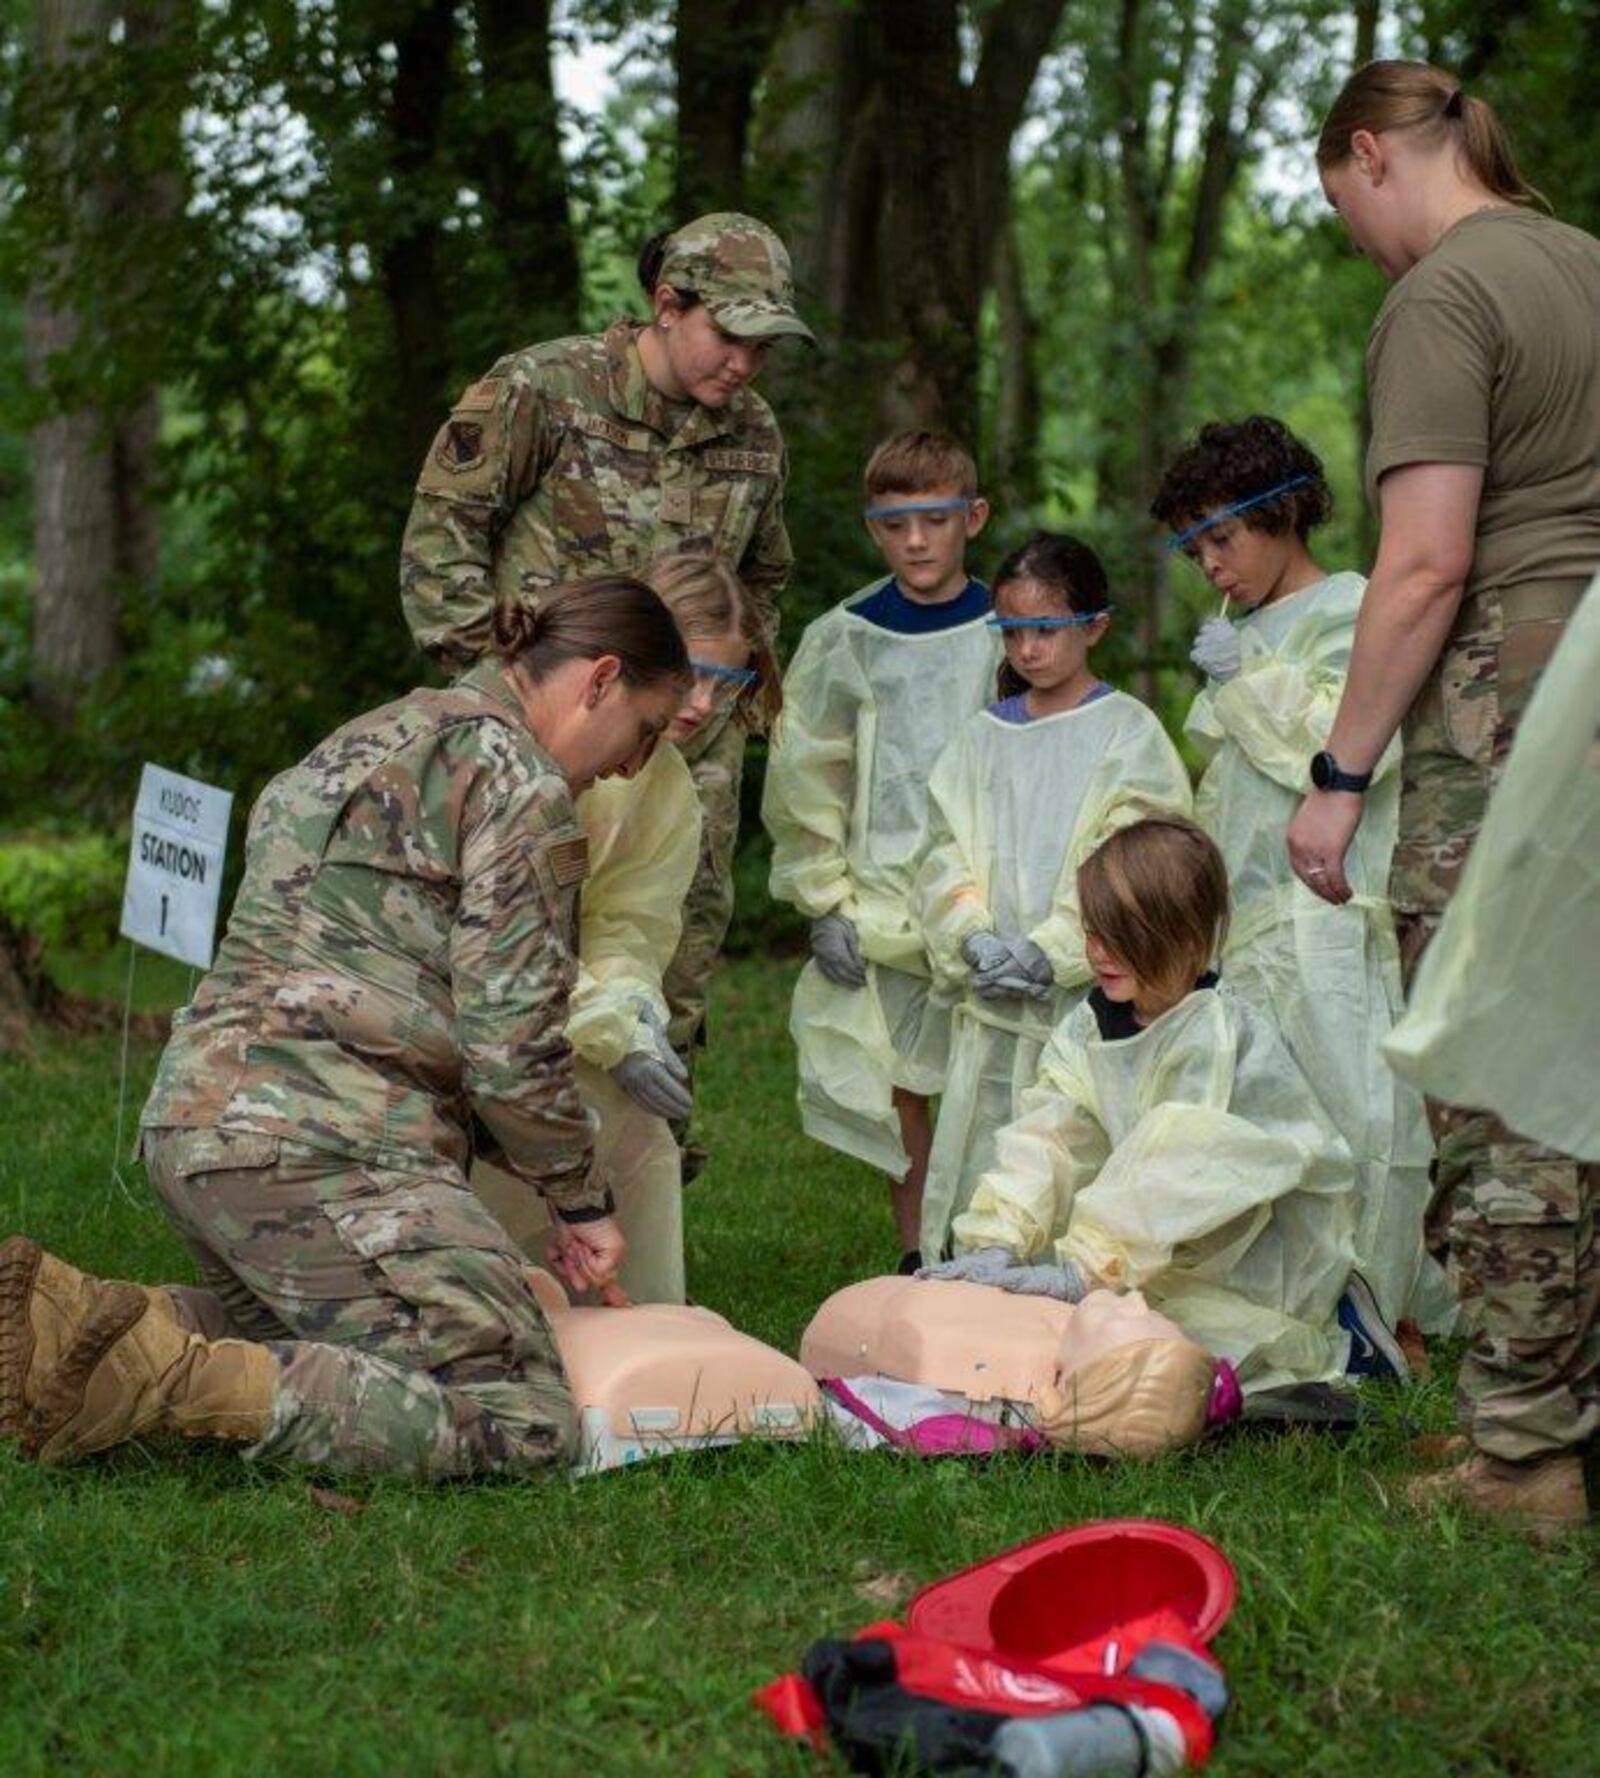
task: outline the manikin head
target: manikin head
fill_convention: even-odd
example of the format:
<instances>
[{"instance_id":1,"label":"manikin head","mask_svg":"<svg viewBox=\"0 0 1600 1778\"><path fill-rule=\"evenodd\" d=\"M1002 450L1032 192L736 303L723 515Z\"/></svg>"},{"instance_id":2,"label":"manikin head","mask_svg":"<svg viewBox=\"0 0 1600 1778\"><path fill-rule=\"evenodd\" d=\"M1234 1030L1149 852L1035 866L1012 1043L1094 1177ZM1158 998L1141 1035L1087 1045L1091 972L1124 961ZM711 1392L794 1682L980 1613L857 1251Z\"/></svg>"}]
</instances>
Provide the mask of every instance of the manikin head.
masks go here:
<instances>
[{"instance_id":1,"label":"manikin head","mask_svg":"<svg viewBox=\"0 0 1600 1778\"><path fill-rule=\"evenodd\" d=\"M1149 1457L1198 1439L1204 1430L1217 1367L1211 1355L1188 1339L1174 1323L1150 1308L1140 1292L1118 1293L1091 1291L1076 1308L1061 1342L1056 1386L1038 1404L1038 1424L1051 1443L1075 1450L1124 1457Z\"/></svg>"}]
</instances>

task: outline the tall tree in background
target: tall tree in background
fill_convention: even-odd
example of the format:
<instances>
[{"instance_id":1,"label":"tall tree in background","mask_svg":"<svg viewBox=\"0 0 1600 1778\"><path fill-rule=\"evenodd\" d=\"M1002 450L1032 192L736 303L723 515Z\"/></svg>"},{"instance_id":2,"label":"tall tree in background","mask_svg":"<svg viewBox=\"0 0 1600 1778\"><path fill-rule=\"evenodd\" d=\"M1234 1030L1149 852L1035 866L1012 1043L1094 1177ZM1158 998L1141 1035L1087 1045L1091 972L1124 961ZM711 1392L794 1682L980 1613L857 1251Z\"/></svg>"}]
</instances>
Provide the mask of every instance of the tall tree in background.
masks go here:
<instances>
[{"instance_id":1,"label":"tall tree in background","mask_svg":"<svg viewBox=\"0 0 1600 1778\"><path fill-rule=\"evenodd\" d=\"M1229 200L1283 63L1277 45L1263 42L1266 8L1256 0L1192 0L1180 8L1175 32L1158 31L1150 0L1120 0L1112 42L1102 45L1101 192L1112 288L1120 294L1127 345L1127 397L1108 412L1097 480L1102 504L1141 518L1174 445L1208 281L1222 243ZM1138 556L1114 564L1118 579L1145 592L1140 626L1147 674L1163 648L1165 551L1147 546ZM1191 120L1199 139L1192 163L1182 154L1182 137Z\"/></svg>"},{"instance_id":2,"label":"tall tree in background","mask_svg":"<svg viewBox=\"0 0 1600 1778\"><path fill-rule=\"evenodd\" d=\"M802 286L832 323L833 338L850 348L838 355L828 399L838 401L871 365L876 386L869 426L941 423L969 437L976 436L980 318L1008 208L1010 148L1039 68L1066 7L1065 0L1000 0L976 13L976 62L969 79L963 68L966 10L955 0L926 0L915 7L855 6L836 0L804 0L779 46L771 86L771 117L763 144L774 189L784 191Z\"/></svg>"},{"instance_id":3,"label":"tall tree in background","mask_svg":"<svg viewBox=\"0 0 1600 1778\"><path fill-rule=\"evenodd\" d=\"M332 9L264 8L272 45L272 65L296 114L304 120L326 176L312 212L334 253L360 362L354 401L387 475L407 488L453 393L496 355L530 339L571 332L578 324L580 276L551 66L552 32L550 0L476 0L468 11L447 0L346 0Z\"/></svg>"},{"instance_id":4,"label":"tall tree in background","mask_svg":"<svg viewBox=\"0 0 1600 1778\"><path fill-rule=\"evenodd\" d=\"M672 58L676 103L676 147L673 196L674 219L682 221L712 210L745 208L746 164L756 90L786 15L792 10L795 0L677 0L672 38Z\"/></svg>"},{"instance_id":5,"label":"tall tree in background","mask_svg":"<svg viewBox=\"0 0 1600 1778\"><path fill-rule=\"evenodd\" d=\"M36 704L56 721L69 717L84 689L119 658L121 644L119 613L123 590L153 582L158 562L158 528L152 494L159 413L157 389L94 359L105 346L105 308L124 302L133 310L148 296L149 267L135 264L113 286L101 288L89 235L110 216L150 231L150 248L181 202L179 109L145 93L130 75L147 57L161 52L185 25L185 0L143 0L121 7L108 0L39 0L35 57L22 94L22 114L37 120L24 177L66 197L56 216L73 218L74 226L46 225L26 301L26 355L39 416L33 430L34 528L32 691ZM121 65L121 81L106 78L113 61Z\"/></svg>"}]
</instances>

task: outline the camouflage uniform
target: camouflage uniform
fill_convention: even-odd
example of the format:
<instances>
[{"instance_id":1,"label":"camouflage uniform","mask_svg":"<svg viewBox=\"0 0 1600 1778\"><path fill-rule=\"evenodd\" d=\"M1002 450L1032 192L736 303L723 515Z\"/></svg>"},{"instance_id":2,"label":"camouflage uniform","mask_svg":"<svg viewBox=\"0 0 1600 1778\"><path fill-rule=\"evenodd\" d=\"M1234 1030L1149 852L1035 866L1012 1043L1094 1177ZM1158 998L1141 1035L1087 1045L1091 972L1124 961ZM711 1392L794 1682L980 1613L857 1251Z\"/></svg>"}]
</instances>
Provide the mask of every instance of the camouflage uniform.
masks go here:
<instances>
[{"instance_id":1,"label":"camouflage uniform","mask_svg":"<svg viewBox=\"0 0 1600 1778\"><path fill-rule=\"evenodd\" d=\"M172 1292L195 1330L270 1341L281 1367L272 1428L255 1453L432 1479L544 1465L568 1450L573 1410L555 1348L511 1240L472 1194L464 1176L476 1138L571 1221L604 1214L610 1203L590 1164L590 1137L563 1031L573 979L575 895L586 871L586 847L564 780L532 739L500 663L485 660L450 691L418 691L346 725L266 789L252 814L244 880L215 965L175 1025L142 1120L152 1184L195 1256L206 1290Z\"/></svg>"},{"instance_id":2,"label":"camouflage uniform","mask_svg":"<svg viewBox=\"0 0 1600 1778\"><path fill-rule=\"evenodd\" d=\"M1600 1426L1600 1262L1593 1231L1600 1170L1516 1135L1493 1114L1428 1101L1438 1154L1427 1232L1433 1250L1448 1249L1448 1269L1473 1341L1460 1375L1463 1416L1475 1445L1491 1455L1518 1462L1572 1447ZM1405 720L1399 833L1390 885L1407 987L1456 887L1532 691L1584 589L1584 582L1547 582L1472 594L1465 600L1445 650Z\"/></svg>"},{"instance_id":3,"label":"camouflage uniform","mask_svg":"<svg viewBox=\"0 0 1600 1778\"><path fill-rule=\"evenodd\" d=\"M740 794L747 729L739 713L712 721L681 746L700 800L702 819L699 861L684 904L682 937L662 981L670 1013L669 1034L673 1045L687 1057L702 1038L709 982L734 912L733 864L740 822Z\"/></svg>"},{"instance_id":4,"label":"camouflage uniform","mask_svg":"<svg viewBox=\"0 0 1600 1778\"><path fill-rule=\"evenodd\" d=\"M497 603L536 603L539 593L563 581L621 572L641 573L660 557L691 551L715 552L736 567L772 634L793 558L782 515L787 456L775 418L762 397L746 387L723 410L668 400L647 380L636 345L640 324L619 319L602 336L582 336L524 349L503 359L461 395L423 464L402 547L400 592L411 634L426 653L453 668L469 663L486 649Z\"/></svg>"},{"instance_id":5,"label":"camouflage uniform","mask_svg":"<svg viewBox=\"0 0 1600 1778\"><path fill-rule=\"evenodd\" d=\"M638 351L639 323L619 319L601 336L578 337L524 349L501 360L461 396L424 462L402 547L400 591L408 625L422 650L453 669L483 652L497 603L536 602L541 591L564 580L644 570L661 556L707 550L735 565L772 643L793 557L782 513L787 456L777 421L762 398L746 387L723 409L667 400L647 379ZM703 801L703 860L684 907L684 940L666 983L675 1043L688 1050L700 1032L708 984L733 908L732 860L739 826L739 785L749 712L697 736L686 751ZM717 323L740 337L811 336L793 311L789 260L778 238L753 218L723 212L699 219L670 237L661 280L699 293Z\"/></svg>"}]
</instances>

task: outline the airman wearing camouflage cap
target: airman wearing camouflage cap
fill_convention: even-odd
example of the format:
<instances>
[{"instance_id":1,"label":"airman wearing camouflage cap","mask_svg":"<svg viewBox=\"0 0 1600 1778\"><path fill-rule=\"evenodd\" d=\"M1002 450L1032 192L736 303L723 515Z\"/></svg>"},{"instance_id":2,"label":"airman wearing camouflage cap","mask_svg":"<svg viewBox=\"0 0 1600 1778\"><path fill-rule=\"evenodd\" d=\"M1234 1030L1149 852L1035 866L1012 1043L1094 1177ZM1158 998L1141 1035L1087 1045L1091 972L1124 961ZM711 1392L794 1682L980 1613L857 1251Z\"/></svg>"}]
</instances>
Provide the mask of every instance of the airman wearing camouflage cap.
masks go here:
<instances>
[{"instance_id":1,"label":"airman wearing camouflage cap","mask_svg":"<svg viewBox=\"0 0 1600 1778\"><path fill-rule=\"evenodd\" d=\"M679 291L696 292L722 330L741 338L758 340L793 335L814 344L814 336L795 311L790 257L779 238L756 219L734 212L715 212L699 218L666 238L659 280Z\"/></svg>"},{"instance_id":2,"label":"airman wearing camouflage cap","mask_svg":"<svg viewBox=\"0 0 1600 1778\"><path fill-rule=\"evenodd\" d=\"M481 654L497 605L534 603L555 582L613 572L643 573L654 560L684 552L713 552L736 569L772 641L793 558L782 512L788 455L773 412L751 386L772 340L813 337L796 312L789 256L777 235L749 215L719 211L646 243L637 271L653 307L649 323L620 319L603 333L534 345L505 356L462 394L424 461L403 544L400 588L407 623L423 652L459 671ZM687 750L704 811L706 853L685 907L682 959L670 976L674 1042L691 1043L704 1017L705 987L732 912L732 866L746 735L760 724L758 702L703 728Z\"/></svg>"}]
</instances>

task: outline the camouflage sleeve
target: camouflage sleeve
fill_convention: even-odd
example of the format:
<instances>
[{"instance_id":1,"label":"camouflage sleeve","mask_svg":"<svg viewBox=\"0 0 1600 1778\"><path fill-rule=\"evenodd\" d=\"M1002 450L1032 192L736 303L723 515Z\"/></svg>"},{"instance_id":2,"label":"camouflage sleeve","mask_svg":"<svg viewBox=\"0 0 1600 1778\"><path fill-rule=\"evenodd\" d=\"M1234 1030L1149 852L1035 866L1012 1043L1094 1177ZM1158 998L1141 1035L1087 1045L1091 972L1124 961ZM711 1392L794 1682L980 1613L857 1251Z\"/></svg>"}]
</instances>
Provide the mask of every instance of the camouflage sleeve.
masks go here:
<instances>
[{"instance_id":1,"label":"camouflage sleeve","mask_svg":"<svg viewBox=\"0 0 1600 1778\"><path fill-rule=\"evenodd\" d=\"M779 631L782 599L792 573L794 556L784 517L784 497L788 472L788 454L785 448L778 476L759 514L749 542L737 568L758 609L769 648L775 647Z\"/></svg>"},{"instance_id":2,"label":"camouflage sleeve","mask_svg":"<svg viewBox=\"0 0 1600 1778\"><path fill-rule=\"evenodd\" d=\"M546 459L546 415L542 397L525 372L497 368L486 378L467 387L437 435L423 464L402 543L400 580L403 611L414 639L426 655L455 670L471 664L488 646L495 606L492 565L496 539L508 516L533 487Z\"/></svg>"},{"instance_id":3,"label":"camouflage sleeve","mask_svg":"<svg viewBox=\"0 0 1600 1778\"><path fill-rule=\"evenodd\" d=\"M691 1045L705 1020L709 985L735 909L734 859L740 822L740 791L746 736L737 722L725 722L709 741L685 752L702 816L697 865L683 905L682 935L662 983L669 1010L669 1035L675 1047Z\"/></svg>"},{"instance_id":4,"label":"camouflage sleeve","mask_svg":"<svg viewBox=\"0 0 1600 1778\"><path fill-rule=\"evenodd\" d=\"M551 774L535 776L496 723L477 725L486 768L468 796L462 839L460 899L449 942L449 962L464 1088L474 1112L502 1148L508 1166L563 1212L597 1210L605 1205L604 1183L592 1174L591 1129L575 1084L572 1052L564 1032L576 970L573 942L576 893L586 871L586 844L564 784Z\"/></svg>"}]
</instances>

